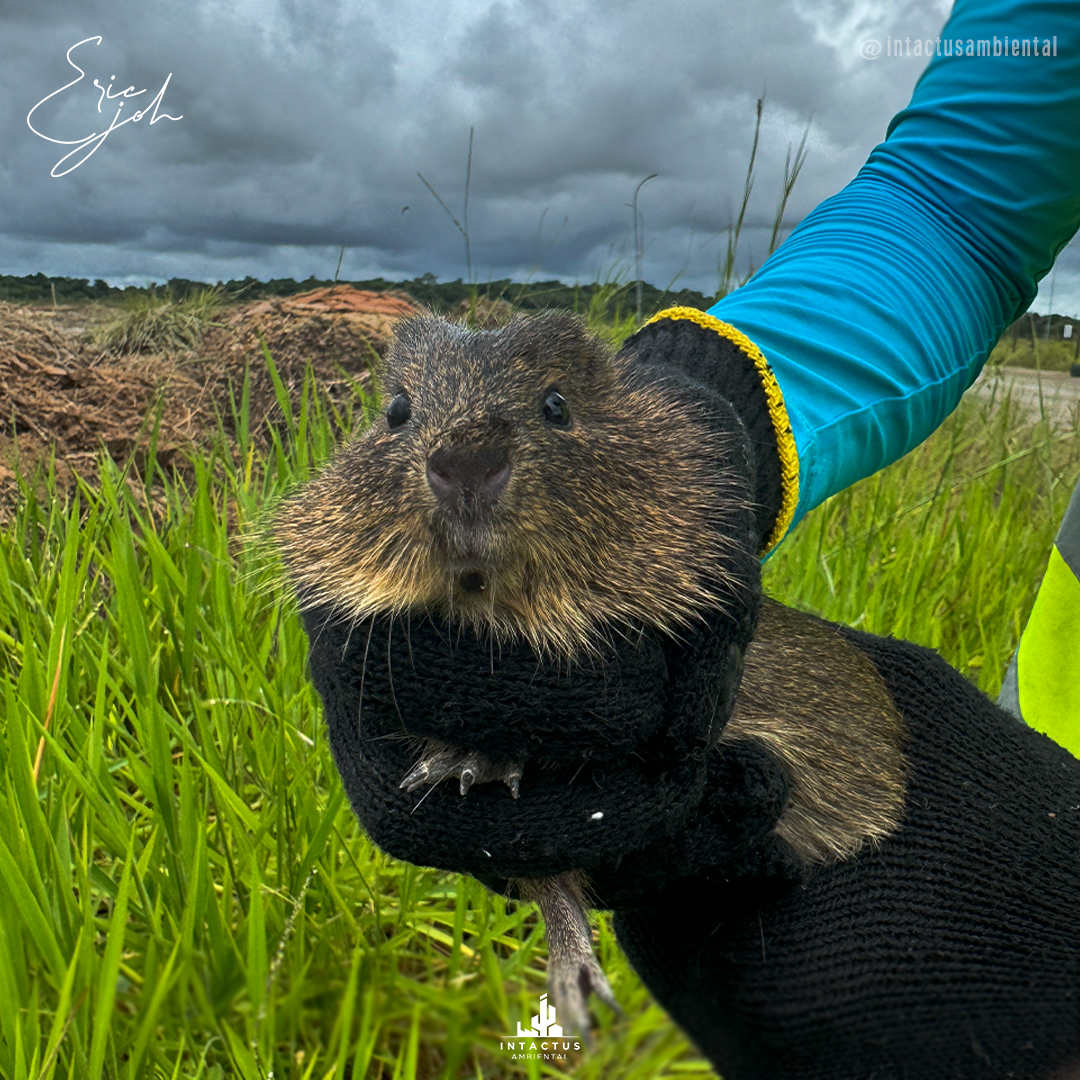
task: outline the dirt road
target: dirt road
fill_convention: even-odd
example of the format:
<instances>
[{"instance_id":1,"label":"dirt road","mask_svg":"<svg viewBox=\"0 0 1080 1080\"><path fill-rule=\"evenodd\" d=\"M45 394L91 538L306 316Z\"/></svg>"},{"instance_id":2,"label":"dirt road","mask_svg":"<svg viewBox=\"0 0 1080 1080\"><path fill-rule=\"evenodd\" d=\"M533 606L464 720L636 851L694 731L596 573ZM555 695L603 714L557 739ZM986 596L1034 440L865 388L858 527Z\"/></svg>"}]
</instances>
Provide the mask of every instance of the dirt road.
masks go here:
<instances>
[{"instance_id":1,"label":"dirt road","mask_svg":"<svg viewBox=\"0 0 1080 1080\"><path fill-rule=\"evenodd\" d=\"M1080 379L1061 372L1038 372L1029 369L1015 368L1002 368L1000 376L993 376L984 371L967 393L985 398L1007 394L1036 414L1040 409L1040 386L1043 406L1054 420L1075 427L1080 426Z\"/></svg>"}]
</instances>

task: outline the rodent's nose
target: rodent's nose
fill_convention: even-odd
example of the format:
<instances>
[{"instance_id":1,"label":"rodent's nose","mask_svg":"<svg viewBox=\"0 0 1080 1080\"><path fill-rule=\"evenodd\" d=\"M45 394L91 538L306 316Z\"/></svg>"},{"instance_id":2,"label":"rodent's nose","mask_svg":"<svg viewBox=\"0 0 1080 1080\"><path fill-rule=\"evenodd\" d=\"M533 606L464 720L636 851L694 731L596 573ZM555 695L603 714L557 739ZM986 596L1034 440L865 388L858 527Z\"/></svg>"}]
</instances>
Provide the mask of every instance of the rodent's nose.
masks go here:
<instances>
[{"instance_id":1,"label":"rodent's nose","mask_svg":"<svg viewBox=\"0 0 1080 1080\"><path fill-rule=\"evenodd\" d=\"M478 496L494 502L507 485L511 471L507 450L488 446L472 447L444 447L433 452L428 458L426 468L427 480L434 494L442 503L455 504L463 497Z\"/></svg>"}]
</instances>

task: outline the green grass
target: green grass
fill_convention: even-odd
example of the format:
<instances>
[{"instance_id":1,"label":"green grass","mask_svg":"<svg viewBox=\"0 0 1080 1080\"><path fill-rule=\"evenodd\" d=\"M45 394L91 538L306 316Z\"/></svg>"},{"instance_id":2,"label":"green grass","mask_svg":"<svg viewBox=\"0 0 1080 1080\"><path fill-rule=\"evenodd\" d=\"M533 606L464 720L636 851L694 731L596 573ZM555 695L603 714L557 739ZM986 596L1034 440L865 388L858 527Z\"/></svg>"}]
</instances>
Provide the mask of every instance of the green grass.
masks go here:
<instances>
[{"instance_id":1,"label":"green grass","mask_svg":"<svg viewBox=\"0 0 1080 1080\"><path fill-rule=\"evenodd\" d=\"M1068 372L1072 365L1080 363L1079 339L1046 341L1041 339L1033 341L1029 333L1018 333L1015 338L1007 332L994 348L988 361L989 366L1006 366L1062 372Z\"/></svg>"},{"instance_id":2,"label":"green grass","mask_svg":"<svg viewBox=\"0 0 1080 1080\"><path fill-rule=\"evenodd\" d=\"M808 516L765 567L765 589L779 599L864 630L908 638L933 647L988 694L997 695L1007 665L1031 609L1055 533L1080 472L1080 438L1074 424L1055 428L1049 419L1030 416L999 391L992 401L967 400L934 436L902 460L836 496Z\"/></svg>"},{"instance_id":3,"label":"green grass","mask_svg":"<svg viewBox=\"0 0 1080 1080\"><path fill-rule=\"evenodd\" d=\"M122 298L111 317L105 319L91 329L88 336L92 344L116 353L173 352L197 348L205 327L210 326L225 305L225 294L222 287L207 287L195 291L181 299L176 299L168 288L159 291L135 292Z\"/></svg>"},{"instance_id":4,"label":"green grass","mask_svg":"<svg viewBox=\"0 0 1080 1080\"><path fill-rule=\"evenodd\" d=\"M305 670L306 646L299 620L266 553L243 541L277 497L326 453L353 418L329 413L309 389L266 455L257 450L238 405L239 446L219 446L192 463L188 481L167 480L164 510L142 490L162 478L126 476L105 462L100 487L70 500L38 501L28 480L24 503L0 537L0 1076L12 1080L64 1077L419 1078L456 1077L704 1078L712 1075L645 993L601 919L598 948L626 1017L603 1013L594 1051L573 1056L568 1067L512 1067L497 1042L538 1007L545 951L535 916L467 880L397 863L365 841L343 797ZM1078 437L1033 424L1010 407L967 406L925 447L812 514L767 566L767 587L783 599L862 627L925 641L993 692L1031 604L1057 519L1080 468Z\"/></svg>"}]
</instances>

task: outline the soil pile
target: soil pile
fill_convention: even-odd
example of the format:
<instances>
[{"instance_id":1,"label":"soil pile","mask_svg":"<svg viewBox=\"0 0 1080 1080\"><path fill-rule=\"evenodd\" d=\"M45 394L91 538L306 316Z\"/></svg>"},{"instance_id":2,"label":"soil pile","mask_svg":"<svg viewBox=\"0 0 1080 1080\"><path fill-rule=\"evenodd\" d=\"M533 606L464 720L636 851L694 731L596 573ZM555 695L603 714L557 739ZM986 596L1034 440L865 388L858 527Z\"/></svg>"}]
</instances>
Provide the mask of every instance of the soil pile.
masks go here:
<instances>
[{"instance_id":1,"label":"soil pile","mask_svg":"<svg viewBox=\"0 0 1080 1080\"><path fill-rule=\"evenodd\" d=\"M408 297L391 293L379 293L338 286L280 299L266 300L234 308L204 335L199 362L206 366L202 378L230 426L230 384L238 397L246 369L249 377L252 427L271 422L279 415L273 383L261 349L260 336L269 350L276 370L294 402L299 399L308 362L321 391L338 404L353 394L358 383L363 390L369 388L372 362L385 352L396 322L417 312L417 307Z\"/></svg>"}]
</instances>

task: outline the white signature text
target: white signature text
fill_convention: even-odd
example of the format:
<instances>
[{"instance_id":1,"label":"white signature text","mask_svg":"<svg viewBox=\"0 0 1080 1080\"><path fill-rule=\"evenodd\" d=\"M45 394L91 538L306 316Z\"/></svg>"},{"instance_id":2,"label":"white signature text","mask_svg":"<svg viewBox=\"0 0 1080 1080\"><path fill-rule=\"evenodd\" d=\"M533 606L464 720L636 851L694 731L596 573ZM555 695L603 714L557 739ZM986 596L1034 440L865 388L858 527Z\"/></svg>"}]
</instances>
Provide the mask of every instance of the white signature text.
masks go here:
<instances>
[{"instance_id":1,"label":"white signature text","mask_svg":"<svg viewBox=\"0 0 1080 1080\"><path fill-rule=\"evenodd\" d=\"M51 137L34 127L31 119L35 111L47 101L76 85L84 78L85 73L72 59L72 54L77 48L90 42L100 44L103 37L97 36L81 40L66 51L67 62L79 73L75 79L49 94L35 105L26 116L29 129L40 137L56 144L74 146L52 168L50 175L55 178L66 175L84 162L97 150L112 131L128 123L140 121L152 109L151 126L160 119L179 120L184 117L157 113L172 74L167 76L157 95L142 108L122 120L120 118L126 99L135 98L146 93L148 89L136 90L133 85L114 93L112 83L116 75L111 77L109 84L102 86L95 77L92 84L99 90L97 110L100 115L103 102L120 100L109 127L101 132L96 131L80 140L64 140ZM75 161L60 171L61 167L73 156Z\"/></svg>"}]
</instances>

